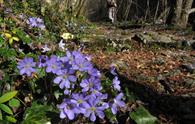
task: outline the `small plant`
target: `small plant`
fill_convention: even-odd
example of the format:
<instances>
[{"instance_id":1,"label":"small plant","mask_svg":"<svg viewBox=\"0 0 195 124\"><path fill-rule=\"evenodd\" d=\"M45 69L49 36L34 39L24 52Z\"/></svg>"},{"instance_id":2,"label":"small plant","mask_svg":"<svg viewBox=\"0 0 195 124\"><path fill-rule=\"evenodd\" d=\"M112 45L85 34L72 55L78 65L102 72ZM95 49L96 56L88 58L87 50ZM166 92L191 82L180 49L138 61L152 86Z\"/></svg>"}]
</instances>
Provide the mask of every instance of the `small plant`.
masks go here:
<instances>
[{"instance_id":1,"label":"small plant","mask_svg":"<svg viewBox=\"0 0 195 124\"><path fill-rule=\"evenodd\" d=\"M42 69L48 74L54 75L53 81L54 85L58 85L61 90L63 90L63 95L61 100L61 104L56 105L60 111L60 118L64 119L65 118L69 120L73 120L80 116L78 115L83 115L83 118L88 118L92 121L96 121L96 118L104 119L108 113L115 115L120 109L118 108L125 108L126 106L123 100L123 94L120 87L120 82L118 79L117 75L112 68L112 73L115 77L111 83L107 84L103 84L106 82L101 82L102 79L100 71L95 68L91 62L89 57L82 54L81 52L77 51L69 52L71 51L66 51L66 56L62 56L60 57L55 55L47 56L43 55L39 57L37 62L33 62L33 58L27 57L20 61L17 66L20 71L20 74L23 75L31 76L39 70Z\"/></svg>"},{"instance_id":2,"label":"small plant","mask_svg":"<svg viewBox=\"0 0 195 124\"><path fill-rule=\"evenodd\" d=\"M17 93L17 91L11 91L9 92L8 92L4 94L0 97L0 121L7 120L7 121L15 123L17 120L14 118L12 109L10 109L16 107L16 108L20 106L20 102L16 99L12 97L15 97Z\"/></svg>"}]
</instances>

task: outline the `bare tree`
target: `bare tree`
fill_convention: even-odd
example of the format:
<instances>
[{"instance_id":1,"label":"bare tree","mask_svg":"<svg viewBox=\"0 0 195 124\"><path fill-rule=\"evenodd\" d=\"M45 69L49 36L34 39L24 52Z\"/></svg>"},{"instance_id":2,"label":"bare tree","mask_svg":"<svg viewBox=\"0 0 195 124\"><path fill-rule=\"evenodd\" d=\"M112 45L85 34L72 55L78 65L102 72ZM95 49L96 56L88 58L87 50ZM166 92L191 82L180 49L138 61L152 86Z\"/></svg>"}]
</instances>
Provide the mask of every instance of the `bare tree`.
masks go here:
<instances>
[{"instance_id":1,"label":"bare tree","mask_svg":"<svg viewBox=\"0 0 195 124\"><path fill-rule=\"evenodd\" d=\"M173 21L174 23L175 21L176 26L180 27L181 28L186 28L188 21L189 15L194 12L195 12L195 8L192 8L193 0L177 0L176 5L175 13L175 17Z\"/></svg>"}]
</instances>

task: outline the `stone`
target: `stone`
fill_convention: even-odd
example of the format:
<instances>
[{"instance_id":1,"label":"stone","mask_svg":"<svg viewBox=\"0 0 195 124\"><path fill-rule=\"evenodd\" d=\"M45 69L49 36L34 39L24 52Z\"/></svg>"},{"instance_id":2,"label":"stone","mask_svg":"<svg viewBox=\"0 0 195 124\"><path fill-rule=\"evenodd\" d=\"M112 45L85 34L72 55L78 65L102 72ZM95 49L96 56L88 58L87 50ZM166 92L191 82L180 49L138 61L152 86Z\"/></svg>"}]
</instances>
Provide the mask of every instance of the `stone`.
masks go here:
<instances>
[{"instance_id":1,"label":"stone","mask_svg":"<svg viewBox=\"0 0 195 124\"><path fill-rule=\"evenodd\" d=\"M195 63L186 63L188 64L184 64L180 66L188 72L193 73L194 73L195 69Z\"/></svg>"}]
</instances>

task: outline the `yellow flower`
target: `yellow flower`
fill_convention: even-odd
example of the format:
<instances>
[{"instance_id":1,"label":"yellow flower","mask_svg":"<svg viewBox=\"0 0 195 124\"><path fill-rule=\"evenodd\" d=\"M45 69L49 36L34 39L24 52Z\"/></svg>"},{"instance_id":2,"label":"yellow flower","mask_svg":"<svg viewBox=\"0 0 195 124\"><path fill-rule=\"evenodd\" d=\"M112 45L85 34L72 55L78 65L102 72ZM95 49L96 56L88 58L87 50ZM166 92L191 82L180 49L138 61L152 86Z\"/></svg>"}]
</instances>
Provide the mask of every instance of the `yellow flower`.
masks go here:
<instances>
[{"instance_id":1,"label":"yellow flower","mask_svg":"<svg viewBox=\"0 0 195 124\"><path fill-rule=\"evenodd\" d=\"M11 37L9 40L9 42L10 46L13 42L13 41L17 41L18 43L19 39L18 37Z\"/></svg>"},{"instance_id":2,"label":"yellow flower","mask_svg":"<svg viewBox=\"0 0 195 124\"><path fill-rule=\"evenodd\" d=\"M0 4L3 4L4 2L4 0L0 0Z\"/></svg>"},{"instance_id":3,"label":"yellow flower","mask_svg":"<svg viewBox=\"0 0 195 124\"><path fill-rule=\"evenodd\" d=\"M12 34L6 33L4 33L5 38L8 39L9 44L11 45L13 42L13 41L17 41L18 43L19 39L20 38L10 35Z\"/></svg>"},{"instance_id":4,"label":"yellow flower","mask_svg":"<svg viewBox=\"0 0 195 124\"><path fill-rule=\"evenodd\" d=\"M64 33L60 36L65 40L72 39L74 38L74 35L70 33Z\"/></svg>"}]
</instances>

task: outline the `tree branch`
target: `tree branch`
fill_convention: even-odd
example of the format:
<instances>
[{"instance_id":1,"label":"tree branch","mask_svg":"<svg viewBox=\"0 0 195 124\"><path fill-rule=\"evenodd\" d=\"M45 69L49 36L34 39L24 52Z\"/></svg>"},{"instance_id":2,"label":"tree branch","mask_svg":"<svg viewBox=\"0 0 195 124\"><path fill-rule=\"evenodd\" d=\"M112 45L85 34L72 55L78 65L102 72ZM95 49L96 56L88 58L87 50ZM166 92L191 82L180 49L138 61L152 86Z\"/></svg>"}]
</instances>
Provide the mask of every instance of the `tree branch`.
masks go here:
<instances>
[{"instance_id":1,"label":"tree branch","mask_svg":"<svg viewBox=\"0 0 195 124\"><path fill-rule=\"evenodd\" d=\"M188 13L189 14L194 13L195 12L195 8L193 8L189 10Z\"/></svg>"}]
</instances>

